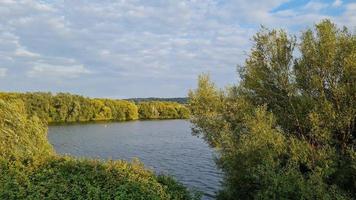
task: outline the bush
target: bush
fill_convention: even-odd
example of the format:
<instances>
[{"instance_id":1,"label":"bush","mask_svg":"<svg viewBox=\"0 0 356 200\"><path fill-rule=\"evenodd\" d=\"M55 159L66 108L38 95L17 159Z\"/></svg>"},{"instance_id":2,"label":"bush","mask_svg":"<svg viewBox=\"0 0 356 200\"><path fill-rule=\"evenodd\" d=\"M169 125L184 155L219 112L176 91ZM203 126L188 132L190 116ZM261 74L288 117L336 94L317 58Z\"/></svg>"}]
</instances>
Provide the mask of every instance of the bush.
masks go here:
<instances>
[{"instance_id":1,"label":"bush","mask_svg":"<svg viewBox=\"0 0 356 200\"><path fill-rule=\"evenodd\" d=\"M182 186L172 189L172 185L177 185L176 181L161 183L162 178L159 178L149 171L143 168L143 165L137 162L129 163L122 161L111 161L105 162L94 160L77 160L72 158L55 156L45 160L22 163L17 162L13 163L3 160L0 165L0 199L99 199L175 199L179 200L192 199L186 188Z\"/></svg>"}]
</instances>

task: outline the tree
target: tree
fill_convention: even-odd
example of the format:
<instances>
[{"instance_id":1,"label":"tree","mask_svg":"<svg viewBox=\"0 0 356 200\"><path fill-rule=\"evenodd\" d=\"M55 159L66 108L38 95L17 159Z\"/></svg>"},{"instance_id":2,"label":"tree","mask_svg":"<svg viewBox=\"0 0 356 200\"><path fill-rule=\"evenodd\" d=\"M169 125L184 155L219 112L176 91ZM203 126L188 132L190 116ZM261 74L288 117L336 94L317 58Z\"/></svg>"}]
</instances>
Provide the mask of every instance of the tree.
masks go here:
<instances>
[{"instance_id":1,"label":"tree","mask_svg":"<svg viewBox=\"0 0 356 200\"><path fill-rule=\"evenodd\" d=\"M345 29L339 29L328 20L324 20L313 28L306 30L298 43L295 36L289 36L284 30L269 30L264 28L253 37L254 43L251 52L240 72L241 83L224 91L218 90L206 75L200 76L197 89L190 92L191 121L195 126L193 130L195 134L202 135L211 146L217 147L220 153L218 164L225 173L224 189L219 194L220 199L324 199L341 199L356 198L356 129L356 36Z\"/></svg>"},{"instance_id":2,"label":"tree","mask_svg":"<svg viewBox=\"0 0 356 200\"><path fill-rule=\"evenodd\" d=\"M137 106L134 102L124 100L104 99L92 99L77 95L74 95L66 93L59 93L55 95L48 93L37 92L35 93L0 93L0 99L8 101L21 100L24 102L27 113L30 116L36 116L45 121L50 123L61 122L80 122L104 120L110 120L121 121L141 119L185 119L189 117L189 111L186 106L175 102L164 102L156 101L139 103Z\"/></svg>"},{"instance_id":3,"label":"tree","mask_svg":"<svg viewBox=\"0 0 356 200\"><path fill-rule=\"evenodd\" d=\"M53 154L54 152L46 137L47 129L44 123L36 116L27 116L25 107L24 103L20 100L13 101L10 103L4 101L0 99L0 160L3 158L7 160L14 161L21 159L25 159L29 158L34 157L42 158Z\"/></svg>"}]
</instances>

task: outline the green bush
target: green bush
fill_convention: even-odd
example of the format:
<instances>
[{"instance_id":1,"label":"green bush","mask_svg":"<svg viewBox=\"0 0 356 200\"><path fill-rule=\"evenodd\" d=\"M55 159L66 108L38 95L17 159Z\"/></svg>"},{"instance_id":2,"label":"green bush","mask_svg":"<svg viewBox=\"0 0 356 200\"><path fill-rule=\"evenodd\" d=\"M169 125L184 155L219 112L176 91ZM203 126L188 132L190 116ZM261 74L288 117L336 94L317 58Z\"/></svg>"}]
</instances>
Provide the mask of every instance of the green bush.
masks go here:
<instances>
[{"instance_id":1,"label":"green bush","mask_svg":"<svg viewBox=\"0 0 356 200\"><path fill-rule=\"evenodd\" d=\"M202 193L197 191L189 191L185 189L185 186L178 182L173 178L171 176L163 175L159 175L157 178L158 182L163 185L170 195L170 196L172 200L189 199L197 200L201 199Z\"/></svg>"},{"instance_id":2,"label":"green bush","mask_svg":"<svg viewBox=\"0 0 356 200\"><path fill-rule=\"evenodd\" d=\"M41 161L27 161L26 163L12 162L1 160L0 165L0 199L84 199L120 199L124 200L129 199L158 199L188 200L193 198L184 186L176 187L177 181L165 182L161 182L162 178L159 178L149 171L143 168L143 165L137 162L129 163L122 161L112 161L104 162L96 160L78 160L67 157L54 156Z\"/></svg>"}]
</instances>

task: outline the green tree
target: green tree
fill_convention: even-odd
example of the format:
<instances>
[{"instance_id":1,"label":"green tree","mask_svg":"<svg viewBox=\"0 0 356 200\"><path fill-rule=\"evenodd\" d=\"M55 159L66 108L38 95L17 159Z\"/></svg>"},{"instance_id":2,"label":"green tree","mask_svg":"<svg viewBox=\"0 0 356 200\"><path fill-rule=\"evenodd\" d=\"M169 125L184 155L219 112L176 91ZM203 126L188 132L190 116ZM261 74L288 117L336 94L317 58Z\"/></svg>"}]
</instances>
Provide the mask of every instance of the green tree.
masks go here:
<instances>
[{"instance_id":1,"label":"green tree","mask_svg":"<svg viewBox=\"0 0 356 200\"><path fill-rule=\"evenodd\" d=\"M180 119L188 119L190 117L190 113L189 109L185 106L178 106L180 107L176 108L177 111Z\"/></svg>"},{"instance_id":2,"label":"green tree","mask_svg":"<svg viewBox=\"0 0 356 200\"><path fill-rule=\"evenodd\" d=\"M138 108L134 103L130 102L126 102L127 106L126 112L125 115L126 120L135 120L139 118Z\"/></svg>"},{"instance_id":3,"label":"green tree","mask_svg":"<svg viewBox=\"0 0 356 200\"><path fill-rule=\"evenodd\" d=\"M139 107L138 110L140 119L155 119L159 118L159 113L154 103L152 102L141 102L143 103L139 103L138 106Z\"/></svg>"},{"instance_id":4,"label":"green tree","mask_svg":"<svg viewBox=\"0 0 356 200\"><path fill-rule=\"evenodd\" d=\"M8 101L21 100L24 102L28 116L37 116L42 120L44 120L50 123L57 122L80 122L93 121L112 120L121 121L141 119L185 119L189 117L189 111L186 106L175 102L164 102L156 101L140 103L137 105L133 102L124 100L104 99L92 99L77 95L74 95L66 93L60 93L53 95L50 93L35 92L37 93L0 93L0 99Z\"/></svg>"},{"instance_id":5,"label":"green tree","mask_svg":"<svg viewBox=\"0 0 356 200\"><path fill-rule=\"evenodd\" d=\"M218 90L206 75L199 76L198 89L190 92L191 121L195 125L193 133L202 135L210 145L217 147L220 153L218 164L225 173L224 189L219 194L220 199L345 199L356 198L356 129L356 36L345 29L339 29L328 20L324 20L313 28L306 30L298 43L295 36L289 36L284 30L269 30L264 28L253 37L254 44L244 66L240 70L241 83L226 90Z\"/></svg>"},{"instance_id":6,"label":"green tree","mask_svg":"<svg viewBox=\"0 0 356 200\"><path fill-rule=\"evenodd\" d=\"M48 155L53 154L53 150L50 144L48 143L46 135L47 133L47 129L44 123L36 116L28 117L26 113L26 109L23 102L19 100L10 103L4 101L0 99L0 158L4 158L11 161L16 160L34 157L44 157Z\"/></svg>"}]
</instances>

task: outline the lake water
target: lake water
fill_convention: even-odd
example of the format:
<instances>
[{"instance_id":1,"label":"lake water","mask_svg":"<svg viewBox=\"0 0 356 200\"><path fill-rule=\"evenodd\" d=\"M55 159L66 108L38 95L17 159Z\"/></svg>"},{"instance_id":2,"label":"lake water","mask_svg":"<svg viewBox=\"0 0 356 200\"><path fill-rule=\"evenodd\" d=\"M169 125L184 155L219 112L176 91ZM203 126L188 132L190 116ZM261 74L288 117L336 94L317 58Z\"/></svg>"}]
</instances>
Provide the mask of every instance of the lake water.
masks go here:
<instances>
[{"instance_id":1,"label":"lake water","mask_svg":"<svg viewBox=\"0 0 356 200\"><path fill-rule=\"evenodd\" d=\"M63 125L53 125L49 127L48 137L58 154L67 154L79 157L85 157L105 159L121 159L130 161L134 158L139 158L147 167L152 169L158 173L164 173L172 175L178 180L188 187L196 189L204 193L203 199L214 199L215 193L219 190L222 174L218 171L214 162L214 151L201 139L191 135L190 123L184 120L163 120L159 121L136 121L112 123L77 124Z\"/></svg>"}]
</instances>

